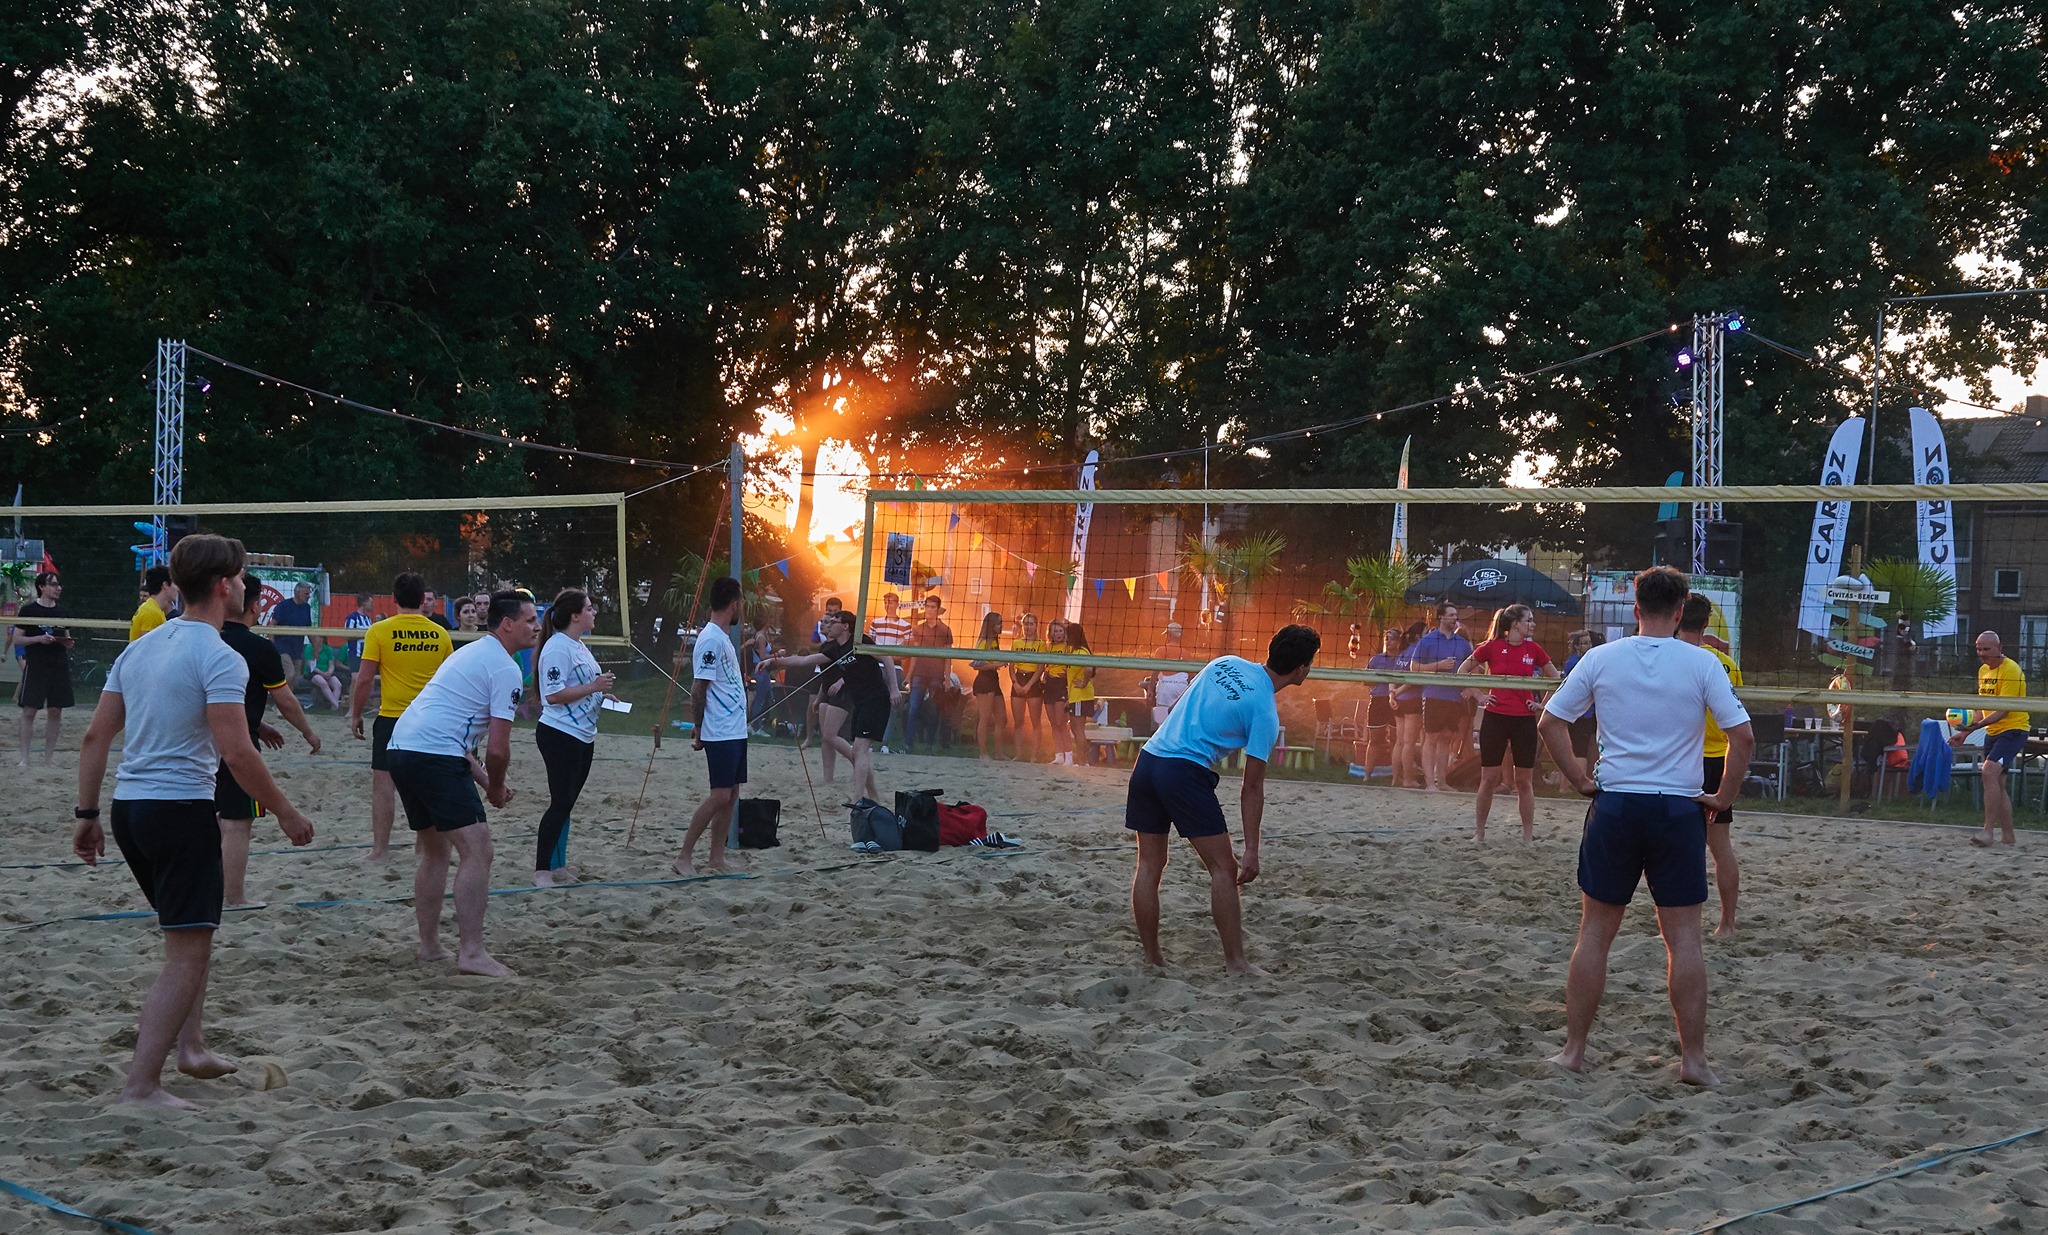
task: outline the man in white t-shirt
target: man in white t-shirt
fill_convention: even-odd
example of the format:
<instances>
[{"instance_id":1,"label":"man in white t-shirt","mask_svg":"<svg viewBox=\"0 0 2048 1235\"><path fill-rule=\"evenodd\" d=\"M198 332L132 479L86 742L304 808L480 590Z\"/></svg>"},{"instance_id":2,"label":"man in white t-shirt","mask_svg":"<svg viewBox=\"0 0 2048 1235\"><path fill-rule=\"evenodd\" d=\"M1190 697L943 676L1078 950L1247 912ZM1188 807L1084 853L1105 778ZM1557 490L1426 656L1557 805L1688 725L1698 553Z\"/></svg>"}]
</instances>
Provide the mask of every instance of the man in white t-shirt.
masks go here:
<instances>
[{"instance_id":1,"label":"man in white t-shirt","mask_svg":"<svg viewBox=\"0 0 2048 1235\"><path fill-rule=\"evenodd\" d=\"M1264 972L1248 960L1242 938L1240 888L1258 876L1265 773L1269 755L1279 736L1276 692L1305 681L1320 644L1319 634L1307 626L1289 625L1273 635L1264 666L1236 656L1223 656L1207 664L1139 754L1128 787L1125 827L1138 835L1137 867L1131 890L1132 911L1145 961L1155 966L1166 963L1159 945L1160 885L1168 858L1168 827L1173 827L1192 845L1209 873L1211 912L1221 940L1227 972L1256 975ZM1240 799L1245 851L1241 860L1234 854L1215 789L1219 779L1213 764L1236 749L1245 753Z\"/></svg>"},{"instance_id":2,"label":"man in white t-shirt","mask_svg":"<svg viewBox=\"0 0 2048 1235\"><path fill-rule=\"evenodd\" d=\"M881 596L884 612L882 616L870 618L867 624L867 640L879 647L899 646L908 642L912 628L910 621L899 613L900 596L891 589ZM882 752L887 753L901 731L908 689L900 693L892 706L889 723L883 739ZM895 681L904 681L902 667L896 658L886 658L881 662Z\"/></svg>"},{"instance_id":3,"label":"man in white t-shirt","mask_svg":"<svg viewBox=\"0 0 2048 1235\"><path fill-rule=\"evenodd\" d=\"M161 1089L161 1070L175 1044L179 1071L205 1080L233 1073L235 1065L212 1054L203 1041L202 1018L214 933L221 924L224 892L220 832L215 820L214 784L223 760L239 783L271 808L284 834L297 846L311 842L311 823L283 797L252 743L244 705L248 666L219 636L223 620L242 606L245 556L241 542L209 534L183 537L171 554L170 573L184 598L184 611L130 643L112 665L81 747L73 851L87 865L96 865L106 850L98 806L110 746L118 733L123 739L110 827L131 874L159 916L166 962L142 1005L131 1067L119 1100L180 1109L198 1109Z\"/></svg>"},{"instance_id":4,"label":"man in white t-shirt","mask_svg":"<svg viewBox=\"0 0 2048 1235\"><path fill-rule=\"evenodd\" d=\"M446 960L440 937L440 917L447 888L451 851L461 859L453 882L458 931L457 972L505 978L513 972L490 955L483 944L493 851L492 835L478 785L493 808L507 806L514 795L504 782L510 754L510 730L521 701L524 676L514 655L533 646L540 625L531 597L509 590L493 595L486 620L489 634L461 647L446 658L397 721L387 745L387 768L419 850L414 895L420 961ZM480 767L471 753L481 740L486 754Z\"/></svg>"},{"instance_id":5,"label":"man in white t-shirt","mask_svg":"<svg viewBox=\"0 0 2048 1235\"><path fill-rule=\"evenodd\" d=\"M740 787L748 781L746 691L738 656L726 628L738 620L742 600L739 580L727 576L712 583L709 596L710 611L691 652L692 676L693 749L705 751L711 790L692 816L674 871L686 878L697 874L692 855L699 837L710 830L707 870L724 873L727 829L723 822L731 817Z\"/></svg>"},{"instance_id":6,"label":"man in white t-shirt","mask_svg":"<svg viewBox=\"0 0 2048 1235\"><path fill-rule=\"evenodd\" d=\"M1578 879L1582 895L1582 921L1567 977L1567 1043L1554 1061L1571 1071L1582 1071L1587 1038L1605 987L1609 951L1638 883L1647 877L1669 959L1669 989L1681 1047L1680 1080L1693 1085L1717 1085L1705 1051L1707 991L1700 913L1706 898L1706 818L1728 808L1742 777L1726 775L1715 793L1702 793L1704 721L1710 712L1728 738L1727 767L1746 768L1754 745L1751 727L1724 668L1711 652L1675 637L1690 586L1686 576L1668 566L1637 574L1634 586L1639 634L1589 650L1545 707L1538 730L1565 780L1591 799L1580 849ZM1569 724L1590 710L1597 712L1601 756L1595 778L1572 750Z\"/></svg>"}]
</instances>

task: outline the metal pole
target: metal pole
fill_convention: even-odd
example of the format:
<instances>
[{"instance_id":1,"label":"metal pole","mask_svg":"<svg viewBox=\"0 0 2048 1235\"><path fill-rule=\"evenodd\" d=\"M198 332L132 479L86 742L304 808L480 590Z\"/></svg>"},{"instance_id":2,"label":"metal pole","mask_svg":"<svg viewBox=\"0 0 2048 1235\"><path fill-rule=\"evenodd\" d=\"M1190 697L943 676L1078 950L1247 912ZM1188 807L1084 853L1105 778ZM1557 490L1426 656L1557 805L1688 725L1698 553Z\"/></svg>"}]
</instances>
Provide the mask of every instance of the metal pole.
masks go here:
<instances>
[{"instance_id":1,"label":"metal pole","mask_svg":"<svg viewBox=\"0 0 2048 1235\"><path fill-rule=\"evenodd\" d=\"M730 548L729 563L731 576L741 584L743 598L745 585L742 569L743 524L742 519L742 489L744 478L744 458L741 444L736 440L731 447L728 464L728 474L730 501ZM736 791L731 814L728 847L738 848L740 833L740 796ZM737 653L743 638L745 609L743 600L729 633L738 663ZM800 536L808 533L800 529Z\"/></svg>"},{"instance_id":2,"label":"metal pole","mask_svg":"<svg viewBox=\"0 0 2048 1235\"><path fill-rule=\"evenodd\" d=\"M1882 378L1887 302L1880 303L1876 335L1869 417L1866 429L1868 444L1868 462L1865 477L1866 483L1875 483L1875 457L1877 438L1877 416ZM1862 542L1870 546L1872 510L1875 503L1866 502Z\"/></svg>"},{"instance_id":3,"label":"metal pole","mask_svg":"<svg viewBox=\"0 0 2048 1235\"><path fill-rule=\"evenodd\" d=\"M617 499L615 524L617 537L618 605L623 636L631 648L633 639L630 615L632 581L628 573L627 550L628 527L627 523L626 500L623 495Z\"/></svg>"},{"instance_id":4,"label":"metal pole","mask_svg":"<svg viewBox=\"0 0 2048 1235\"><path fill-rule=\"evenodd\" d=\"M182 504L182 464L185 414L186 346L183 340L159 339L157 348L154 450L152 503L161 506ZM168 547L166 515L152 515L152 565L168 562Z\"/></svg>"},{"instance_id":5,"label":"metal pole","mask_svg":"<svg viewBox=\"0 0 2048 1235\"><path fill-rule=\"evenodd\" d=\"M1840 808L1845 812L1851 797L1854 763L1854 738L1855 710L1853 704L1845 703L1842 709ZM1857 643L1861 628L1860 602L1850 601L1846 607L1847 620L1844 632L1844 641L1849 644ZM1857 657L1843 652L1843 690L1854 691ZM1851 577L1861 577L1861 547L1852 547L1849 552L1846 574Z\"/></svg>"},{"instance_id":6,"label":"metal pole","mask_svg":"<svg viewBox=\"0 0 2048 1235\"><path fill-rule=\"evenodd\" d=\"M1726 313L1694 317L1692 381L1693 391L1692 450L1693 483L1699 485L1723 484L1724 396L1724 368ZM1692 513L1692 567L1694 574L1706 572L1707 532L1709 525L1723 519L1723 508L1720 502L1694 502Z\"/></svg>"}]
</instances>

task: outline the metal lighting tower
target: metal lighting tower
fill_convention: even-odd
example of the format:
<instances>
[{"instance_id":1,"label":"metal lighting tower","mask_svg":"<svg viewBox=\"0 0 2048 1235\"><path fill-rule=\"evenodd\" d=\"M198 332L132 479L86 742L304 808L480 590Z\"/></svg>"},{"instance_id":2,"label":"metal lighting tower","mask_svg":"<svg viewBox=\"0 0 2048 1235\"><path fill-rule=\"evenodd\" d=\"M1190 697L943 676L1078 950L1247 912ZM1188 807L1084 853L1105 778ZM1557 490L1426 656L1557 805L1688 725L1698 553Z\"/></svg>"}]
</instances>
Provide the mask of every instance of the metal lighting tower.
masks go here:
<instances>
[{"instance_id":1,"label":"metal lighting tower","mask_svg":"<svg viewBox=\"0 0 2048 1235\"><path fill-rule=\"evenodd\" d=\"M1724 484L1724 357L1727 331L1742 329L1741 316L1734 314L1695 315L1689 366L1692 380L1692 483L1716 486ZM1723 520L1723 508L1720 502L1696 502L1692 504L1692 572L1706 573L1708 526Z\"/></svg>"},{"instance_id":2,"label":"metal lighting tower","mask_svg":"<svg viewBox=\"0 0 2048 1235\"><path fill-rule=\"evenodd\" d=\"M184 340L158 339L155 390L156 396L152 504L160 506L182 504L182 465L184 437L187 352ZM160 513L152 516L152 562L159 565L168 561L166 517Z\"/></svg>"}]
</instances>

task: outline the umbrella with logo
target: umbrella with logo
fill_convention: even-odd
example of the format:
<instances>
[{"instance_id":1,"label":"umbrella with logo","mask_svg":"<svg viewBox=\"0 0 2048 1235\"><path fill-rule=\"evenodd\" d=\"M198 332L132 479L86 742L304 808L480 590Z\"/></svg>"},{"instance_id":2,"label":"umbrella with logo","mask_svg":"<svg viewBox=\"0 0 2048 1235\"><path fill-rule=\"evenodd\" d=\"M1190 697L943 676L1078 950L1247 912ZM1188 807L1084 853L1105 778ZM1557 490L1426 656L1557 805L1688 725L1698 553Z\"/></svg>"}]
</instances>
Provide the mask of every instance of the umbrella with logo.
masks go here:
<instances>
[{"instance_id":1,"label":"umbrella with logo","mask_svg":"<svg viewBox=\"0 0 2048 1235\"><path fill-rule=\"evenodd\" d=\"M1458 605L1496 609L1517 603L1526 604L1538 612L1574 617L1583 611L1580 602L1549 576L1524 564L1493 559L1484 559L1450 564L1426 575L1406 590L1403 598L1410 603L1431 604L1447 600Z\"/></svg>"}]
</instances>

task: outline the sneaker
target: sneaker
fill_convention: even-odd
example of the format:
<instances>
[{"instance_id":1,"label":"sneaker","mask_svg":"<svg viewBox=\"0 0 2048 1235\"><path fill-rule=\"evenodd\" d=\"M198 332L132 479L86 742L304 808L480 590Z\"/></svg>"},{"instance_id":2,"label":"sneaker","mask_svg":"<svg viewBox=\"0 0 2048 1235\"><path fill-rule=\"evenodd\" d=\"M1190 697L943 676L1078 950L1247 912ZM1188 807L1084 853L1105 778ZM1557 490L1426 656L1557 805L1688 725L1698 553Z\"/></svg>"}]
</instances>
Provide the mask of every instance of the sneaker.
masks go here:
<instances>
[{"instance_id":1,"label":"sneaker","mask_svg":"<svg viewBox=\"0 0 2048 1235\"><path fill-rule=\"evenodd\" d=\"M885 755L892 753L890 747L886 745L879 746L879 753Z\"/></svg>"}]
</instances>

